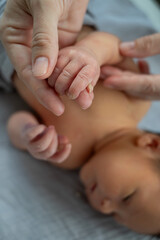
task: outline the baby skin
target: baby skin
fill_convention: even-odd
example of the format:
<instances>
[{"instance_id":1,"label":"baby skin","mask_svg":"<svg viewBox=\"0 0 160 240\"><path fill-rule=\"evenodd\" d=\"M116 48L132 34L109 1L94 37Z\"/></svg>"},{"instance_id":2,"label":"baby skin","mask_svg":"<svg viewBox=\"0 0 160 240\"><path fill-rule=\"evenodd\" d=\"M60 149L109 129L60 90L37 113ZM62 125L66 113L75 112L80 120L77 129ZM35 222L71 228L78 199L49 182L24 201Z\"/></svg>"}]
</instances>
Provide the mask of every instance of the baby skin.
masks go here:
<instances>
[{"instance_id":1,"label":"baby skin","mask_svg":"<svg viewBox=\"0 0 160 240\"><path fill-rule=\"evenodd\" d=\"M17 148L29 151L32 156L38 159L46 160L57 166L68 169L73 169L80 168L80 177L85 187L87 196L90 203L95 209L105 214L111 215L120 223L138 232L145 233L155 234L160 233L160 138L156 135L147 133L137 129L137 125L149 109L150 103L135 98L129 97L122 92L115 91L104 88L101 80L99 80L101 65L105 70L105 65L112 64L117 64L123 69L138 71L137 67L131 60L122 58L119 53L119 39L112 35L105 33L87 31L82 32L77 43L73 46L60 50L59 56L56 67L52 75L48 80L47 84L53 87L53 91L60 95L65 105L65 113L58 118L46 109L36 100L31 92L25 87L16 74L14 74L13 78L16 89L26 102L33 108L40 118L38 119L31 113L23 111L13 114L8 121L8 131L11 141Z\"/></svg>"}]
</instances>

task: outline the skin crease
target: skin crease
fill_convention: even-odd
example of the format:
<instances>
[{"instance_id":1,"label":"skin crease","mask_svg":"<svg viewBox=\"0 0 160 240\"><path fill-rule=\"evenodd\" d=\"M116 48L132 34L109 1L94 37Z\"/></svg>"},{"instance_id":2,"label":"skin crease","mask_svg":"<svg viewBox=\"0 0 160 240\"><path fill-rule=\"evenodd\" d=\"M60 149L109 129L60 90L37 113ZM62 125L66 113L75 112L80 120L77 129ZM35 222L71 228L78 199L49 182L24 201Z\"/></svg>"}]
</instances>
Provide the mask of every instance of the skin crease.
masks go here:
<instances>
[{"instance_id":1,"label":"skin crease","mask_svg":"<svg viewBox=\"0 0 160 240\"><path fill-rule=\"evenodd\" d=\"M76 101L71 101L65 94L61 98L65 104L66 110L61 117L57 117L40 105L33 95L18 78L16 74L14 76L14 83L19 93L28 104L37 112L41 119L39 123L32 114L25 112L14 113L9 120L8 125L8 130L12 143L18 148L28 150L35 158L47 160L57 166L67 169L81 168L80 173L80 177L85 187L87 196L92 206L97 210L105 214L113 215L118 222L138 232L147 233L156 233L160 232L160 178L157 166L160 153L160 138L155 135L143 132L137 129L137 125L149 109L150 103L139 100L128 96L123 93L109 89L105 89L100 79L94 90L95 97L91 107L84 111L77 105ZM133 63L126 59L122 59L117 51L119 42L117 38L108 34L95 33L78 43L78 54L79 52L79 47L88 48L84 59L86 64L90 61L90 53L93 47L93 55L100 65L106 64L109 61L121 64L123 68L133 68ZM54 162L57 156L47 157L48 151L55 149L54 154L58 154L58 149L63 141L64 146L72 145L72 149L67 150L69 154L67 156L61 164ZM46 144L52 139L49 146L46 151ZM114 58L112 58L112 53L115 49ZM37 133L44 133L39 135Z\"/></svg>"}]
</instances>

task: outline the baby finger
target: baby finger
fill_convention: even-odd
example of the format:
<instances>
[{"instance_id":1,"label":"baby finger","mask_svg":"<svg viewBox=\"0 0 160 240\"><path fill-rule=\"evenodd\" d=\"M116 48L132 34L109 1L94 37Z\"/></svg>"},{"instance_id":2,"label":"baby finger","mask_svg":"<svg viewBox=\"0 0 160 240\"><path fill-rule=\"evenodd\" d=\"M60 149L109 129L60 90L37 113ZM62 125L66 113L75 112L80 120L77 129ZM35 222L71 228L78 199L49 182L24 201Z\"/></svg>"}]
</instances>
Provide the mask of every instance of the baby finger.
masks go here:
<instances>
[{"instance_id":1,"label":"baby finger","mask_svg":"<svg viewBox=\"0 0 160 240\"><path fill-rule=\"evenodd\" d=\"M89 93L88 92L86 89L83 91L82 91L76 100L76 102L80 105L82 109L86 109L90 107L94 98L94 94L93 92Z\"/></svg>"},{"instance_id":2,"label":"baby finger","mask_svg":"<svg viewBox=\"0 0 160 240\"><path fill-rule=\"evenodd\" d=\"M71 151L71 146L72 148L71 144L67 143L69 144L61 145L60 150L56 152L53 156L49 158L49 161L52 163L61 163L65 161L68 157Z\"/></svg>"}]
</instances>

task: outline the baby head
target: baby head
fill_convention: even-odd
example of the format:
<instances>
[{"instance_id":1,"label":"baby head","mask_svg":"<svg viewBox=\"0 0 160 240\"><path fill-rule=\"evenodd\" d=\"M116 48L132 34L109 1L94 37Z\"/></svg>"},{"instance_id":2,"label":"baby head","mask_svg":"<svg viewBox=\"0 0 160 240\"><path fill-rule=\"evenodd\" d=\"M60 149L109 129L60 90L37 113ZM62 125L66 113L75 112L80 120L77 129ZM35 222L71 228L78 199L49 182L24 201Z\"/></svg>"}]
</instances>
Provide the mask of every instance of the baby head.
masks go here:
<instances>
[{"instance_id":1,"label":"baby head","mask_svg":"<svg viewBox=\"0 0 160 240\"><path fill-rule=\"evenodd\" d=\"M122 130L114 132L106 137L96 146L94 155L92 157L82 168L80 174L81 179L85 186L88 199L92 206L99 211L105 214L110 214L120 223L140 233L152 234L156 234L160 233L160 137L156 135L148 133L135 129L130 129L128 130Z\"/></svg>"}]
</instances>

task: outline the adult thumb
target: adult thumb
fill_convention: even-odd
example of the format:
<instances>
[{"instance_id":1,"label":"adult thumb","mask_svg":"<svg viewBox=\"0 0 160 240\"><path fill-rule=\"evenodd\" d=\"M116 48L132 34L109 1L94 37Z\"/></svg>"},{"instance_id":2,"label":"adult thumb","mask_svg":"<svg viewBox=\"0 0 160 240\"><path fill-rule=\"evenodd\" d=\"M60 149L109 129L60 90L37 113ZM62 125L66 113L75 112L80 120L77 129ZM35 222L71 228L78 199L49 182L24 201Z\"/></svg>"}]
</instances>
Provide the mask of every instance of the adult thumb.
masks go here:
<instances>
[{"instance_id":1,"label":"adult thumb","mask_svg":"<svg viewBox=\"0 0 160 240\"><path fill-rule=\"evenodd\" d=\"M51 75L57 60L58 50L58 32L57 30L59 17L58 12L58 6L56 6L56 1L46 0L36 0L38 1L33 1L32 8L33 24L32 47L32 70L33 74L36 78L43 79L47 78Z\"/></svg>"},{"instance_id":2,"label":"adult thumb","mask_svg":"<svg viewBox=\"0 0 160 240\"><path fill-rule=\"evenodd\" d=\"M158 34L154 34L140 38L132 42L124 42L120 44L120 49L121 53L123 56L136 57L138 58L152 56L160 53L160 33L156 33Z\"/></svg>"}]
</instances>

